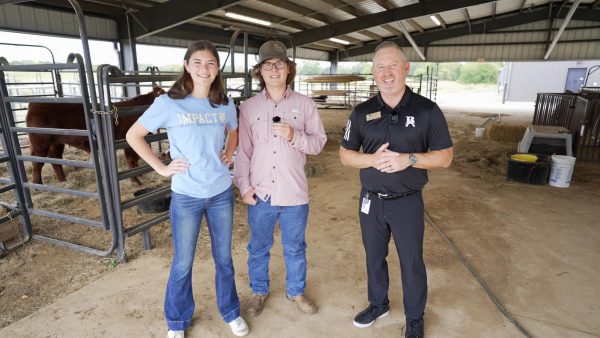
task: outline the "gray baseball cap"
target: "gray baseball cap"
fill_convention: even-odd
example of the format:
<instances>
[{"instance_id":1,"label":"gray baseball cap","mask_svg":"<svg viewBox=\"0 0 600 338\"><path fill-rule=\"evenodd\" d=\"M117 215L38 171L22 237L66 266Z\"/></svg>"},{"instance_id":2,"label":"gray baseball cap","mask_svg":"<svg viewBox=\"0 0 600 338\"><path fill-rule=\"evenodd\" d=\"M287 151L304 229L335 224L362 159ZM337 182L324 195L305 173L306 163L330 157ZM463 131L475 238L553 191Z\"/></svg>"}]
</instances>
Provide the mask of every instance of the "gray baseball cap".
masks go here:
<instances>
[{"instance_id":1,"label":"gray baseball cap","mask_svg":"<svg viewBox=\"0 0 600 338\"><path fill-rule=\"evenodd\" d=\"M277 58L285 61L289 61L287 54L287 48L282 42L278 41L270 40L261 45L259 49L259 64L269 59Z\"/></svg>"}]
</instances>

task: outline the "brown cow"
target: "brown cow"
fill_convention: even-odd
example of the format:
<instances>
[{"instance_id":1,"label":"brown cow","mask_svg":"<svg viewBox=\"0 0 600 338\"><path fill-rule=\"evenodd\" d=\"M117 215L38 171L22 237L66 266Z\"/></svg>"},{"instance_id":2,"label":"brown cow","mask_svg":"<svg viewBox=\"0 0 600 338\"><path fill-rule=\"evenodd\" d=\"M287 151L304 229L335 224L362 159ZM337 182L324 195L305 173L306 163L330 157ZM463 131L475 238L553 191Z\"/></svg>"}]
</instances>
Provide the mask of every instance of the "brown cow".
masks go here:
<instances>
[{"instance_id":1,"label":"brown cow","mask_svg":"<svg viewBox=\"0 0 600 338\"><path fill-rule=\"evenodd\" d=\"M39 103L31 102L28 107L26 122L27 127L71 129L86 129L82 104L62 103ZM89 137L77 136L30 133L29 138L32 156L56 158L62 158L65 143L90 153ZM115 103L114 106L118 108L153 104L154 99L165 92L161 87L154 87L150 93L138 96L126 101ZM141 114L130 115L117 117L119 122L114 128L116 140L125 139L126 132L137 120ZM137 167L139 156L132 149L128 148L125 151L125 156L129 169ZM32 162L32 182L42 184L41 171L44 163ZM61 164L52 164L57 179L61 182L65 181L65 175ZM142 184L137 178L131 178L136 184Z\"/></svg>"}]
</instances>

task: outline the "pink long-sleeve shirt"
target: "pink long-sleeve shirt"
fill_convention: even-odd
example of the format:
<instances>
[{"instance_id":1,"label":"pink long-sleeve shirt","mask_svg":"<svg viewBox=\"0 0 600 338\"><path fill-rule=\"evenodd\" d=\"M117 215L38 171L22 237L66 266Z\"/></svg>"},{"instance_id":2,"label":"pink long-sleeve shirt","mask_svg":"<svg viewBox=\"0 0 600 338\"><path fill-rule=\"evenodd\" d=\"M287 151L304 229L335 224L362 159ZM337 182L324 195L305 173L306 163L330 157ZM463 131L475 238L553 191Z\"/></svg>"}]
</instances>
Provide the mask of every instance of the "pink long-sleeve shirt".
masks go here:
<instances>
[{"instance_id":1,"label":"pink long-sleeve shirt","mask_svg":"<svg viewBox=\"0 0 600 338\"><path fill-rule=\"evenodd\" d=\"M272 101L265 90L242 103L240 107L239 130L239 145L234 168L234 182L242 195L254 188L257 196L264 200L270 195L272 205L279 206L288 206L308 204L308 185L304 169L306 161L306 155L316 155L320 153L326 143L326 136L322 122L315 104L311 99L288 88L285 93L283 99L278 103ZM275 135L272 130L273 116L279 116L282 122L289 125L295 130L291 141Z\"/></svg>"}]
</instances>

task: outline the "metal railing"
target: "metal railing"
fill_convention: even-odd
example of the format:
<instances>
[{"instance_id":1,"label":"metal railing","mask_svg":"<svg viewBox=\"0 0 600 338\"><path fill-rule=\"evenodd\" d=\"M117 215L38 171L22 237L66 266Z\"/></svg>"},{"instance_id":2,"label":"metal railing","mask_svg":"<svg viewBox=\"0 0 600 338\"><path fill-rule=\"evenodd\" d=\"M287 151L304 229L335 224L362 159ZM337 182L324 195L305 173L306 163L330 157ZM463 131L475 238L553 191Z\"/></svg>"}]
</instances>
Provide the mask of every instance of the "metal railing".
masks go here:
<instances>
[{"instance_id":1,"label":"metal railing","mask_svg":"<svg viewBox=\"0 0 600 338\"><path fill-rule=\"evenodd\" d=\"M344 108L351 108L357 104L365 101L377 93L378 89L371 74L348 74L363 76L365 80L342 84L338 84L346 94L342 95L338 95L324 98L325 103L330 103L330 106L336 106ZM407 76L406 83L414 92L435 101L437 97L437 78L425 75L418 75L414 76ZM326 90L338 89L335 83L308 83L304 80L313 76L323 76L322 74L316 75L297 75L295 81L298 84L299 92L310 97L316 97L315 92Z\"/></svg>"}]
</instances>

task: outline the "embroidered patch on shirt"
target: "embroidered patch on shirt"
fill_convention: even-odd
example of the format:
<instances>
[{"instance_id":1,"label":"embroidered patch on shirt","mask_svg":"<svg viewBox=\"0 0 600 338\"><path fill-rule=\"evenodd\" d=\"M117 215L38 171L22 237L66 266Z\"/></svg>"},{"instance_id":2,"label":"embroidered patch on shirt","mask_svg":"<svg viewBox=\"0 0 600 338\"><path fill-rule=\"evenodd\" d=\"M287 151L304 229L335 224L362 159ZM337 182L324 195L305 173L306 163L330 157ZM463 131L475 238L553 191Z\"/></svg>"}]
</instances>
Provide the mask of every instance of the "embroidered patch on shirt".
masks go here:
<instances>
[{"instance_id":1,"label":"embroidered patch on shirt","mask_svg":"<svg viewBox=\"0 0 600 338\"><path fill-rule=\"evenodd\" d=\"M366 115L366 120L367 122L373 120L380 118L381 118L381 112L379 111L372 113Z\"/></svg>"}]
</instances>

